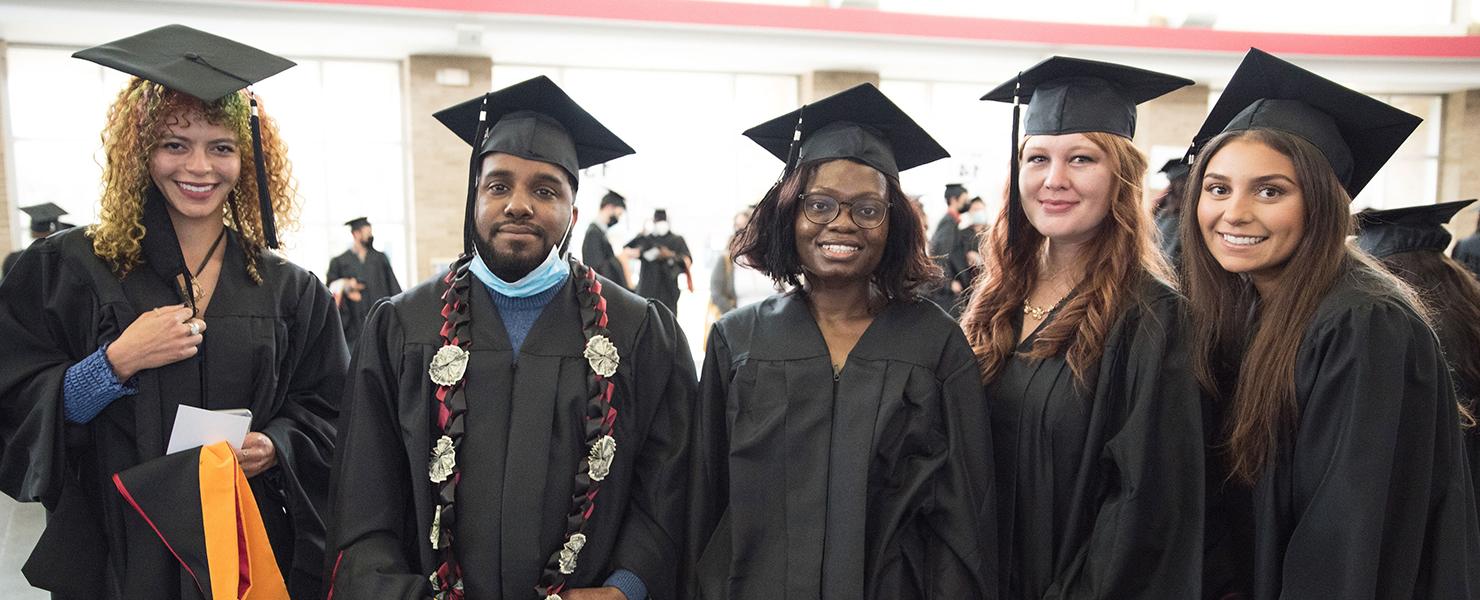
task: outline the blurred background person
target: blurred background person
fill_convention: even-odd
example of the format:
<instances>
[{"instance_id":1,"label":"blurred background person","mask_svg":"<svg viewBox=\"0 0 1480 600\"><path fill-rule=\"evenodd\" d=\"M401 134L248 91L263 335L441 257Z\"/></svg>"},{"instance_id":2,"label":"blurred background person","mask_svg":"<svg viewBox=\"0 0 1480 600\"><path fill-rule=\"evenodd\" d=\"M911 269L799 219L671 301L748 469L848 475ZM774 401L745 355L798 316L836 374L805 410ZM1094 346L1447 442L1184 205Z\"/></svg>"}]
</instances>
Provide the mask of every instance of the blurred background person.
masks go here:
<instances>
[{"instance_id":1,"label":"blurred background person","mask_svg":"<svg viewBox=\"0 0 1480 600\"><path fill-rule=\"evenodd\" d=\"M372 224L364 216L347 221L344 225L350 228L353 246L331 261L325 275L340 313L341 323L347 343L352 349L370 310L378 300L398 294L402 291L388 257L374 247L374 233Z\"/></svg>"},{"instance_id":2,"label":"blurred background person","mask_svg":"<svg viewBox=\"0 0 1480 600\"><path fill-rule=\"evenodd\" d=\"M626 244L624 248L635 250L641 262L637 291L641 296L658 301L677 314L680 291L678 278L682 276L689 291L693 292L693 281L691 272L692 258L686 242L683 237L673 232L665 209L657 209L654 213L651 231L635 238Z\"/></svg>"}]
</instances>

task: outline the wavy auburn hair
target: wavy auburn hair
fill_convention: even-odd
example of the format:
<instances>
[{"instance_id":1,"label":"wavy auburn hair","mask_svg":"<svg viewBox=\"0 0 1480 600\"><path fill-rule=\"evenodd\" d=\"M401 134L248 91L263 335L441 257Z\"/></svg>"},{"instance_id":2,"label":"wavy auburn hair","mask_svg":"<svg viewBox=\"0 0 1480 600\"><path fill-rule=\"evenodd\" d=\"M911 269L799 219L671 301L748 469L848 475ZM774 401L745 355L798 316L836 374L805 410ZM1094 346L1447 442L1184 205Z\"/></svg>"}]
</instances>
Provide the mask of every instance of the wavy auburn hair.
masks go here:
<instances>
[{"instance_id":1,"label":"wavy auburn hair","mask_svg":"<svg viewBox=\"0 0 1480 600\"><path fill-rule=\"evenodd\" d=\"M770 189L754 209L749 222L732 237L729 250L735 264L753 268L767 275L777 284L802 288L803 269L796 248L796 221L802 193L810 183L821 165L834 159L821 159L799 165L792 173ZM886 199L888 203L888 233L883 254L871 277L871 282L890 302L919 298L921 289L941 279L941 270L927 255L924 225L910 200L903 192L897 179L886 176Z\"/></svg>"},{"instance_id":2,"label":"wavy auburn hair","mask_svg":"<svg viewBox=\"0 0 1480 600\"><path fill-rule=\"evenodd\" d=\"M250 106L246 91L238 91L210 104L150 81L134 77L110 106L101 139L105 157L103 167L103 192L100 201L99 222L87 229L95 255L107 262L118 278L126 277L141 261L141 241L147 233L141 221L146 190L152 183L149 165L152 154L173 123L201 117L208 122L235 131L241 165L240 174L225 207L224 223L237 231L242 240L252 281L261 283L256 263L258 254L266 247L259 210L255 163L249 126ZM274 214L279 231L295 227L297 212L296 188L279 130L258 97L260 132ZM235 222L233 215L239 215L241 222Z\"/></svg>"},{"instance_id":3,"label":"wavy auburn hair","mask_svg":"<svg viewBox=\"0 0 1480 600\"><path fill-rule=\"evenodd\" d=\"M1148 277L1171 282L1170 272L1155 245L1150 216L1142 205L1142 181L1148 165L1144 155L1123 137L1101 131L1082 134L1105 153L1113 179L1108 211L1086 253L1089 258L1084 278L1075 293L1036 337L1026 357L1039 360L1064 353L1077 384L1087 387L1092 383L1094 365L1100 360L1109 329ZM973 286L973 295L962 318L962 326L979 360L982 381L991 383L1018 346L1018 323L1022 321L1023 305L1039 275L1040 260L1048 239L1030 225L1020 202L1007 202L979 251L985 259L984 270ZM1021 228L1017 248L1009 244L1009 222L1015 220Z\"/></svg>"},{"instance_id":4,"label":"wavy auburn hair","mask_svg":"<svg viewBox=\"0 0 1480 600\"><path fill-rule=\"evenodd\" d=\"M1202 388L1222 405L1226 418L1223 452L1232 477L1246 484L1254 483L1277 452L1282 438L1298 421L1295 373L1301 342L1318 307L1341 277L1357 277L1364 289L1404 302L1424 317L1425 307L1411 289L1347 241L1355 226L1349 211L1350 197L1319 148L1297 136L1277 130L1252 129L1224 133L1212 139L1200 153L1189 175L1181 233L1183 246L1182 267L1191 320L1192 366ZM1249 277L1224 270L1208 248L1197 215L1208 162L1229 144L1240 139L1262 144L1290 159L1303 205L1304 233L1267 296L1260 298ZM1223 388L1236 376L1231 395Z\"/></svg>"}]
</instances>

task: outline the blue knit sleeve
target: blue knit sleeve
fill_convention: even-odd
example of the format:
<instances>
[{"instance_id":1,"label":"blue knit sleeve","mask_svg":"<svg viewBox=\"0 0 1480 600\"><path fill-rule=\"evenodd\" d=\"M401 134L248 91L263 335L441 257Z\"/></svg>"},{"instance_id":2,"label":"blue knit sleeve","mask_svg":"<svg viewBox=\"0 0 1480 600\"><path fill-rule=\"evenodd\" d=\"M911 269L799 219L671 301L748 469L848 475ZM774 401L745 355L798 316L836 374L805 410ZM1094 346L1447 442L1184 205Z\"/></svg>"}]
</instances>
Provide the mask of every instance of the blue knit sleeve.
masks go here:
<instances>
[{"instance_id":1,"label":"blue knit sleeve","mask_svg":"<svg viewBox=\"0 0 1480 600\"><path fill-rule=\"evenodd\" d=\"M106 355L108 345L104 344L97 351L70 367L65 373L63 385L63 405L65 418L69 423L84 424L89 422L111 403L121 396L137 394L137 375L126 382L119 382Z\"/></svg>"},{"instance_id":2,"label":"blue knit sleeve","mask_svg":"<svg viewBox=\"0 0 1480 600\"><path fill-rule=\"evenodd\" d=\"M636 574L625 569L619 569L606 579L604 586L616 587L623 593L628 600L647 600L648 596L646 586Z\"/></svg>"}]
</instances>

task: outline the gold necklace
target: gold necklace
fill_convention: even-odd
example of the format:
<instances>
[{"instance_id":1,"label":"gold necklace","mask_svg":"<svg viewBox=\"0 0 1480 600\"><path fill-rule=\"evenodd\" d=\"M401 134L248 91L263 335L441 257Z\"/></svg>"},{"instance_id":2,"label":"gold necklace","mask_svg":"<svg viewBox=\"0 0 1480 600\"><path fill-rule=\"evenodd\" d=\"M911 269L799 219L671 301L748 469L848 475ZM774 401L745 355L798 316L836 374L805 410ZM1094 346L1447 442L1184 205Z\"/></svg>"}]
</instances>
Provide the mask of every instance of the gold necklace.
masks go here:
<instances>
[{"instance_id":1,"label":"gold necklace","mask_svg":"<svg viewBox=\"0 0 1480 600\"><path fill-rule=\"evenodd\" d=\"M1023 313L1030 318L1036 321L1041 321L1045 319L1048 314L1054 310L1068 297L1069 293L1066 293L1051 305L1046 307L1033 306L1026 299L1023 303Z\"/></svg>"}]
</instances>

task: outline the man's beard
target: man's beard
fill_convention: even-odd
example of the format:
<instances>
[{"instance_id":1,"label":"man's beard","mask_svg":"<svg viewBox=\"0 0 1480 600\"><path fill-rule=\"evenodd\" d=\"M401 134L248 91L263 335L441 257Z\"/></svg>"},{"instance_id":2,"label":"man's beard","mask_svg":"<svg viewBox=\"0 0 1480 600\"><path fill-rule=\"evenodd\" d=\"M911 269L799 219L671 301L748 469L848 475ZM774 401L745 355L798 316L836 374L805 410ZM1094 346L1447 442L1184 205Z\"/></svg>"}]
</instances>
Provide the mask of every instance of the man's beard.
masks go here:
<instances>
[{"instance_id":1,"label":"man's beard","mask_svg":"<svg viewBox=\"0 0 1480 600\"><path fill-rule=\"evenodd\" d=\"M544 262L550 253L551 247L548 243L549 233L536 225L529 223L507 222L496 224L486 232L475 237L474 244L480 257L494 274L504 281L511 283L523 278ZM518 250L524 250L524 246L536 246L537 252L528 253L524 252L515 253L511 252L499 253L492 248L492 241L495 232L500 226L517 224L539 229L539 240L519 244Z\"/></svg>"}]
</instances>

